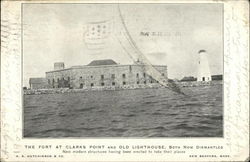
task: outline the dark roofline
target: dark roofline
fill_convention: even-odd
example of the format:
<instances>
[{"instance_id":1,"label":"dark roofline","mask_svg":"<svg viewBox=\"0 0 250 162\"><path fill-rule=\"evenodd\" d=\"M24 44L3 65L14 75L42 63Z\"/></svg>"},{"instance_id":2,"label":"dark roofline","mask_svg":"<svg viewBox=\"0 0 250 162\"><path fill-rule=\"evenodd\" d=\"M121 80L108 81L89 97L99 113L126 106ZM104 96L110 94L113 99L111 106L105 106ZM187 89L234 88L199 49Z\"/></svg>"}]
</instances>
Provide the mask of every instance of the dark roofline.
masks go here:
<instances>
[{"instance_id":1,"label":"dark roofline","mask_svg":"<svg viewBox=\"0 0 250 162\"><path fill-rule=\"evenodd\" d=\"M94 60L90 62L87 66L96 66L111 65L117 65L117 64L114 60L110 59L105 59L101 60Z\"/></svg>"},{"instance_id":2,"label":"dark roofline","mask_svg":"<svg viewBox=\"0 0 250 162\"><path fill-rule=\"evenodd\" d=\"M199 52L197 53L206 52L206 50L199 50Z\"/></svg>"}]
</instances>

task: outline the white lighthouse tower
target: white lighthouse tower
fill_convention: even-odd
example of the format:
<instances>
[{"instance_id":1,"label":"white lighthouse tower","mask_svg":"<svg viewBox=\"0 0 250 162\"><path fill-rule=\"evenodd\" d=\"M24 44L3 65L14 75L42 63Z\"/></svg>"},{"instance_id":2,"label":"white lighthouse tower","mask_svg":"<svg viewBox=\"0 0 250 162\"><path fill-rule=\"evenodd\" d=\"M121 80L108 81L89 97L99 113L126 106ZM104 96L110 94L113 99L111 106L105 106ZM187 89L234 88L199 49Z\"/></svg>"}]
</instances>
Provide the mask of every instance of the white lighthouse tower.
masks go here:
<instances>
[{"instance_id":1,"label":"white lighthouse tower","mask_svg":"<svg viewBox=\"0 0 250 162\"><path fill-rule=\"evenodd\" d=\"M198 52L199 56L198 68L197 81L211 81L211 75L210 71L209 64L207 57L207 53L206 50L201 50Z\"/></svg>"}]
</instances>

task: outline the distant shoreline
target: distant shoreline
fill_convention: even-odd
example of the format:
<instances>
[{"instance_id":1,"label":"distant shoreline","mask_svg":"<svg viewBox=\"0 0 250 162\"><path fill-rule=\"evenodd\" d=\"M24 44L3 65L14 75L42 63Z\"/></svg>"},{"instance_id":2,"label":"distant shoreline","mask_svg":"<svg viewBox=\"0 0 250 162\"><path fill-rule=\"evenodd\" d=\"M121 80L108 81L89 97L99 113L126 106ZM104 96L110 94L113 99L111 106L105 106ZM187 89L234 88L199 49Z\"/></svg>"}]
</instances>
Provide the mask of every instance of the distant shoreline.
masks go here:
<instances>
[{"instance_id":1,"label":"distant shoreline","mask_svg":"<svg viewBox=\"0 0 250 162\"><path fill-rule=\"evenodd\" d=\"M153 89L161 88L165 88L165 87L158 84L152 84L148 85L142 84L138 84L140 85L129 85L116 87L112 86L107 86L103 87L101 86L89 88L75 89L63 88L45 89L31 89L23 90L25 96L26 95L32 95L47 94L73 93L79 93L89 91L107 91L126 90L140 89L144 89L155 88ZM174 82L180 87L194 87L207 86L211 86L221 84L223 84L221 79L220 81L202 82L193 81L187 82Z\"/></svg>"}]
</instances>

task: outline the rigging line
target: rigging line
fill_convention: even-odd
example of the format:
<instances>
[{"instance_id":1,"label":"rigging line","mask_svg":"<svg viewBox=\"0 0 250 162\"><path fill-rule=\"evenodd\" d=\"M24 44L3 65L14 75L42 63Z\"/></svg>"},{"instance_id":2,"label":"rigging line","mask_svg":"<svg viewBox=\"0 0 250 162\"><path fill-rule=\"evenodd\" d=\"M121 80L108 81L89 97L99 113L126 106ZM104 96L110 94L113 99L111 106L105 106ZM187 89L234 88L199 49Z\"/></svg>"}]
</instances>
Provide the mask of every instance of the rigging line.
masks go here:
<instances>
[{"instance_id":1,"label":"rigging line","mask_svg":"<svg viewBox=\"0 0 250 162\"><path fill-rule=\"evenodd\" d=\"M138 64L136 60L135 59L132 54L129 53L126 49L124 45L123 46L121 40L117 37L117 33L116 35L116 39L117 38L122 47L133 61L134 61L135 64ZM125 35L122 31L122 34L127 41L128 41L130 46L132 46L130 41L129 38L126 37L126 33ZM142 65L144 70L146 71L145 66L147 65ZM133 47L130 49L135 50L134 52L137 53L136 51Z\"/></svg>"},{"instance_id":2,"label":"rigging line","mask_svg":"<svg viewBox=\"0 0 250 162\"><path fill-rule=\"evenodd\" d=\"M130 46L132 46L130 39L127 37L126 36L124 33L123 34L125 38L129 43ZM144 70L146 71L145 65L146 66L150 66L154 67L152 65L148 65L144 63L145 64L142 64ZM134 50L134 51L138 56L137 57L141 56L137 53L136 49L133 48L133 47L130 49ZM138 60L136 60L131 56L133 60L136 64L138 64L137 61ZM154 70L155 70L155 69L154 68ZM151 76L151 75L150 74L150 76Z\"/></svg>"},{"instance_id":3,"label":"rigging line","mask_svg":"<svg viewBox=\"0 0 250 162\"><path fill-rule=\"evenodd\" d=\"M129 56L133 62L137 64L136 60L135 59L131 53L129 52L128 51L125 47L120 39L119 39L117 34L115 32L115 36L121 46L124 50ZM121 32L121 34L129 44L127 44L133 48L130 49L134 50L134 54L135 52L138 56L136 49L134 48L132 43L130 39L128 38L126 34L123 33L125 32ZM121 26L120 29L120 30L124 30Z\"/></svg>"},{"instance_id":4,"label":"rigging line","mask_svg":"<svg viewBox=\"0 0 250 162\"><path fill-rule=\"evenodd\" d=\"M123 16L122 18L120 7L118 3L119 16L120 14L121 21L124 27L126 34L127 32L128 39L130 39L129 43L130 42L131 42L130 45L132 42L132 45L135 49L137 54L138 51L139 53L139 54L144 60L144 61L148 62L146 63L152 66L150 67L154 68L151 70L155 70L154 71L159 73L152 65L147 59L144 55L139 49L136 45L131 36L129 33L129 32L124 21ZM169 83L168 81L167 85L165 85L163 83L163 86L167 86L168 85L170 88L172 90L181 94L185 95L180 89L180 88L177 84L173 83Z\"/></svg>"},{"instance_id":5,"label":"rigging line","mask_svg":"<svg viewBox=\"0 0 250 162\"><path fill-rule=\"evenodd\" d=\"M146 63L152 66L145 56L143 54L136 45L128 31L128 28L127 30L126 25L122 16L121 13L120 8L118 3L119 14L123 25L126 33L128 34L126 35L130 38L127 38L127 39L131 45L133 47L134 47L136 53L139 52L139 56L143 57L144 61L148 62Z\"/></svg>"},{"instance_id":6,"label":"rigging line","mask_svg":"<svg viewBox=\"0 0 250 162\"><path fill-rule=\"evenodd\" d=\"M132 60L135 64L139 64L137 63L137 59L136 61L132 54L129 53L126 49L124 45L123 46L121 41L117 36L117 34L115 34L117 39L118 39L119 42L122 47ZM132 46L131 41L130 42L129 37L128 39L124 33L121 33L124 37L129 43L130 46ZM133 47L130 49L134 50L134 53L137 53L135 49ZM142 65L143 67L146 65ZM143 68L144 70L146 69L144 68Z\"/></svg>"},{"instance_id":7,"label":"rigging line","mask_svg":"<svg viewBox=\"0 0 250 162\"><path fill-rule=\"evenodd\" d=\"M128 37L127 39L132 46L133 47L135 48L135 52L139 54L139 57L140 55L145 62L146 60L146 62L150 67L151 65L153 69L151 70L155 70L154 71L159 73L152 65L143 54L136 45L131 36L129 33L129 32L124 21L123 17L122 17L119 5L118 3L119 16L120 14L121 21L124 27L126 33ZM166 86L165 84L164 86Z\"/></svg>"},{"instance_id":8,"label":"rigging line","mask_svg":"<svg viewBox=\"0 0 250 162\"><path fill-rule=\"evenodd\" d=\"M129 40L129 38L127 38L127 35L124 34L124 32L121 32L122 35L123 35L123 36L128 42L129 43L129 46L133 47L131 49L134 50L134 52L136 55L138 55L137 52L134 48L130 40ZM131 56L134 62L135 61L134 58ZM124 29L120 28L120 30L124 30ZM116 36L118 40L117 34ZM126 31L125 31L126 32ZM121 41L120 41L121 42ZM130 55L131 55L131 54Z\"/></svg>"},{"instance_id":9,"label":"rigging line","mask_svg":"<svg viewBox=\"0 0 250 162\"><path fill-rule=\"evenodd\" d=\"M139 58L140 56L140 55L136 49L135 48L133 44L133 42L131 42L131 41L128 37L128 35L124 34L127 32L125 31L126 32L121 32L121 33L127 41L129 44L129 45L134 52L137 56L135 57ZM131 53L130 56L135 63L138 64L136 59L133 57L132 57ZM146 71L145 66L147 66L145 63L142 65L144 70ZM121 30L124 30L122 27Z\"/></svg>"},{"instance_id":10,"label":"rigging line","mask_svg":"<svg viewBox=\"0 0 250 162\"><path fill-rule=\"evenodd\" d=\"M131 43L130 40L126 36L124 33L121 33L123 36L129 43L130 46L131 46ZM133 60L133 61L136 61L135 58L132 57L132 54L129 54ZM131 49L134 50L134 53L137 53L133 47ZM117 39L119 39L119 41L122 44L122 42L120 41L120 39L117 37L117 34L116 34ZM125 47L124 48L125 48ZM126 50L126 49L125 50Z\"/></svg>"},{"instance_id":11,"label":"rigging line","mask_svg":"<svg viewBox=\"0 0 250 162\"><path fill-rule=\"evenodd\" d=\"M126 39L133 48L132 48L137 55L137 57L143 57L144 60L146 60L147 64L152 66L152 65L147 59L144 55L139 49L136 45L136 44L133 40L130 34L129 33L129 32L127 28L124 20L122 16L119 4L118 5L118 10L121 22L122 22L123 28L122 27L121 31L122 29L126 31L124 32L123 33ZM127 34L124 34L125 33Z\"/></svg>"},{"instance_id":12,"label":"rigging line","mask_svg":"<svg viewBox=\"0 0 250 162\"><path fill-rule=\"evenodd\" d=\"M143 57L144 62L146 59L147 64L146 65L152 66L153 70L159 73L152 65L143 54L138 48L135 44L135 42L133 42L132 38L129 33L127 29L126 27L125 29L126 26L124 21L122 21L123 25L124 25L125 31L127 33L127 37L128 35L129 37L130 38L126 37L126 34L125 35L125 37L130 44L134 49L135 53L139 54L137 55ZM122 20L123 20L121 14L120 15Z\"/></svg>"},{"instance_id":13,"label":"rigging line","mask_svg":"<svg viewBox=\"0 0 250 162\"><path fill-rule=\"evenodd\" d=\"M145 69L147 68L145 66L150 66L151 68L151 73L156 73L156 76L153 78L159 78L160 74L160 72L154 68L147 58L144 55L139 49L136 45L131 36L129 33L128 29L127 28L124 20L121 14L120 8L119 7L119 3L118 5L119 13L121 21L125 30L124 34L126 32L125 37L129 43L132 47L132 48L138 56L136 56L142 59L144 64L145 64L144 66L145 71L146 71L150 72L149 71ZM167 86L165 82L166 81L161 81L165 83L164 84L160 82L163 86Z\"/></svg>"},{"instance_id":14,"label":"rigging line","mask_svg":"<svg viewBox=\"0 0 250 162\"><path fill-rule=\"evenodd\" d=\"M119 43L123 49L129 56L131 59L131 60L135 62L133 57L132 56L126 49L122 44L120 40L117 36L115 33L115 35Z\"/></svg>"},{"instance_id":15,"label":"rigging line","mask_svg":"<svg viewBox=\"0 0 250 162\"><path fill-rule=\"evenodd\" d=\"M128 52L124 46L124 44L123 46L120 40L117 36L116 34L116 37L119 43L124 50L135 63L136 64L138 64L134 59L130 53ZM151 75L150 76L153 78ZM144 67L144 66L143 65L143 67ZM144 69L145 71L145 68Z\"/></svg>"},{"instance_id":16,"label":"rigging line","mask_svg":"<svg viewBox=\"0 0 250 162\"><path fill-rule=\"evenodd\" d=\"M129 39L129 41L134 48L135 48L137 52L136 53L139 51L135 44L135 43L132 39L131 35L130 35L125 23L123 17L122 18L120 7L118 3L118 9L121 20L122 23L126 33Z\"/></svg>"},{"instance_id":17,"label":"rigging line","mask_svg":"<svg viewBox=\"0 0 250 162\"><path fill-rule=\"evenodd\" d=\"M124 20L122 16L119 4L118 3L118 8L120 17L126 33L127 33L128 38L129 36L130 42L131 42L133 47L135 48L137 52L136 53L138 52L141 57L143 57L144 61L148 62L147 63L147 64L152 65L140 50L137 46L135 42L133 41L132 37L129 32L127 28Z\"/></svg>"}]
</instances>

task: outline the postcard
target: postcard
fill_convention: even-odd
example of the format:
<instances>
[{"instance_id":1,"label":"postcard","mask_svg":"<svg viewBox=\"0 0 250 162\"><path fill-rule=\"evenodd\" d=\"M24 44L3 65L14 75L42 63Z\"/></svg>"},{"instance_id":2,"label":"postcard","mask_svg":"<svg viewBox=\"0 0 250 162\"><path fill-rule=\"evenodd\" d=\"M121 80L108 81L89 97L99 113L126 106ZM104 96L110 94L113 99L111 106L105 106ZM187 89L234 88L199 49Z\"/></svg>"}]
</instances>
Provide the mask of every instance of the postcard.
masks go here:
<instances>
[{"instance_id":1,"label":"postcard","mask_svg":"<svg viewBox=\"0 0 250 162\"><path fill-rule=\"evenodd\" d=\"M119 161L249 161L249 17L249 1L212 1L208 0L192 1L29 1L2 1L1 32L1 161L7 161Z\"/></svg>"}]
</instances>

